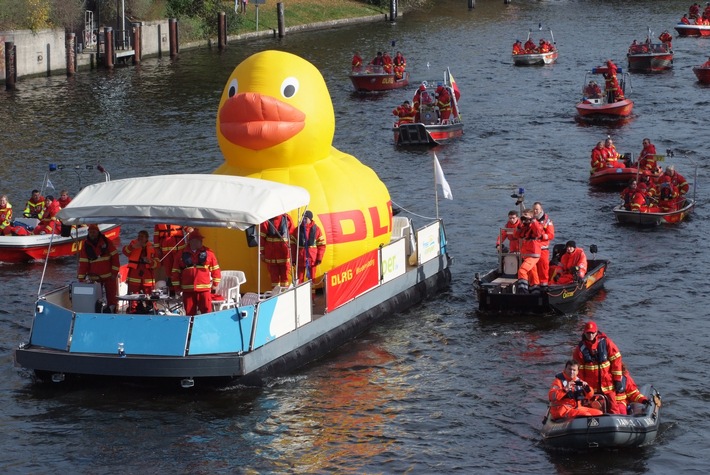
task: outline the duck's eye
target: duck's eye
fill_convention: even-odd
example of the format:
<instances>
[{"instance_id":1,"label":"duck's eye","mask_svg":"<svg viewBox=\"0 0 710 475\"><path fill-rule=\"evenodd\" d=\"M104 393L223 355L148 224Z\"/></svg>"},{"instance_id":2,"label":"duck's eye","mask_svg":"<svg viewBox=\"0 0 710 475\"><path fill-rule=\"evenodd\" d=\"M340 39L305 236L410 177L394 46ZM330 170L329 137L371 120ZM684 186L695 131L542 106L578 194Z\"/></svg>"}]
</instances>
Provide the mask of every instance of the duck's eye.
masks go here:
<instances>
[{"instance_id":1,"label":"duck's eye","mask_svg":"<svg viewBox=\"0 0 710 475\"><path fill-rule=\"evenodd\" d=\"M234 78L230 83L228 93L228 97L230 98L237 94L238 88L238 81Z\"/></svg>"},{"instance_id":2,"label":"duck's eye","mask_svg":"<svg viewBox=\"0 0 710 475\"><path fill-rule=\"evenodd\" d=\"M287 77L283 82L281 86L281 92L284 98L290 98L294 96L298 92L299 86L299 82L297 78L293 77Z\"/></svg>"}]
</instances>

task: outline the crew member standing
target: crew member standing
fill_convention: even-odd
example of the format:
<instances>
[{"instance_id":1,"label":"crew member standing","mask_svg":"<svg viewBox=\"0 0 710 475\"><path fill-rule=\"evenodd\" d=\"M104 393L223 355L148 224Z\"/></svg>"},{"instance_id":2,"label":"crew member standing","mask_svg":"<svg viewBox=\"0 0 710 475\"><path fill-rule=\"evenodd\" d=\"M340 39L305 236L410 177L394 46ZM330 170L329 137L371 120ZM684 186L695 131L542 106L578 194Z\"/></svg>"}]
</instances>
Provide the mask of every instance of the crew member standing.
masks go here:
<instances>
[{"instance_id":1,"label":"crew member standing","mask_svg":"<svg viewBox=\"0 0 710 475\"><path fill-rule=\"evenodd\" d=\"M616 404L616 392L622 392L622 356L616 344L603 333L599 331L595 322L590 321L585 324L582 339L574 349L572 355L573 360L579 364L580 377L590 385L595 393L602 393L609 398L609 404L608 413L619 413Z\"/></svg>"},{"instance_id":2,"label":"crew member standing","mask_svg":"<svg viewBox=\"0 0 710 475\"><path fill-rule=\"evenodd\" d=\"M313 220L313 213L308 209L304 214L303 219L299 227L292 232L291 237L291 250L293 258L293 264L297 259L297 275L298 283L302 283L309 279L313 279L316 273L317 267L322 261L326 248L326 242L325 237L318 226Z\"/></svg>"},{"instance_id":3,"label":"crew member standing","mask_svg":"<svg viewBox=\"0 0 710 475\"><path fill-rule=\"evenodd\" d=\"M212 294L215 293L221 279L221 271L214 252L203 245L204 236L195 228L188 236L188 246L174 260L172 275L172 282L176 290L182 290L183 304L186 316L195 316L199 310L202 315L212 311Z\"/></svg>"},{"instance_id":4,"label":"crew member standing","mask_svg":"<svg viewBox=\"0 0 710 475\"><path fill-rule=\"evenodd\" d=\"M117 278L120 267L119 253L113 243L100 232L98 225L91 223L88 227L88 235L80 251L77 277L79 281L98 282L102 285L106 296L106 302L112 313L115 313L118 302L118 287Z\"/></svg>"},{"instance_id":5,"label":"crew member standing","mask_svg":"<svg viewBox=\"0 0 710 475\"><path fill-rule=\"evenodd\" d=\"M554 224L550 218L544 211L540 202L535 202L532 209L536 220L540 223L542 230L542 235L540 239L540 258L537 264L537 272L541 287L547 287L549 280L549 267L550 261L549 250L551 241L553 241L555 236Z\"/></svg>"},{"instance_id":6,"label":"crew member standing","mask_svg":"<svg viewBox=\"0 0 710 475\"><path fill-rule=\"evenodd\" d=\"M145 230L140 230L136 239L132 240L129 244L123 247L122 251L124 255L128 256L128 266L127 285L129 294L151 294L155 286L155 277L154 273L159 263L158 257L152 243L149 242L149 233ZM129 308L129 313L135 313L138 306L138 301L132 301Z\"/></svg>"},{"instance_id":7,"label":"crew member standing","mask_svg":"<svg viewBox=\"0 0 710 475\"><path fill-rule=\"evenodd\" d=\"M397 52L393 61L394 67L395 78L398 80L402 79L405 71L406 65L406 60L400 51Z\"/></svg>"},{"instance_id":8,"label":"crew member standing","mask_svg":"<svg viewBox=\"0 0 710 475\"><path fill-rule=\"evenodd\" d=\"M286 287L290 284L291 276L290 237L294 230L294 226L291 218L287 213L268 220L260 225L260 256L267 265L273 287L279 286Z\"/></svg>"},{"instance_id":9,"label":"crew member standing","mask_svg":"<svg viewBox=\"0 0 710 475\"><path fill-rule=\"evenodd\" d=\"M521 221L521 225L515 229L513 237L520 240L520 250L522 262L518 270L517 292L522 293L528 293L531 289L539 287L539 280L537 272L537 263L540 258L540 240L543 233L541 225L533 216L533 210L527 209L522 212Z\"/></svg>"}]
</instances>

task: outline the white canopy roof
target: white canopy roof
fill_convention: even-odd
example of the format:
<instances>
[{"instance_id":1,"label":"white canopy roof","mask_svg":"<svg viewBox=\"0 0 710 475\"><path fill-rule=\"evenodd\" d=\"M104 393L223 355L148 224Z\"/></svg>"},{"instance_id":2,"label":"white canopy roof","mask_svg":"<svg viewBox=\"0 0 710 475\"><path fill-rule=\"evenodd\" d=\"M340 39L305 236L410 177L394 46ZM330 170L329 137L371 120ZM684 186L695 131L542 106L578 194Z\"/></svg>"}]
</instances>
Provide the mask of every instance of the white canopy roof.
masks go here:
<instances>
[{"instance_id":1,"label":"white canopy roof","mask_svg":"<svg viewBox=\"0 0 710 475\"><path fill-rule=\"evenodd\" d=\"M243 230L253 225L259 224L273 217L307 205L311 199L308 191L303 188L260 179L224 175L182 174L131 178L99 183L85 187L57 216L64 224L137 223L148 224L171 223L185 225L238 228Z\"/></svg>"}]
</instances>

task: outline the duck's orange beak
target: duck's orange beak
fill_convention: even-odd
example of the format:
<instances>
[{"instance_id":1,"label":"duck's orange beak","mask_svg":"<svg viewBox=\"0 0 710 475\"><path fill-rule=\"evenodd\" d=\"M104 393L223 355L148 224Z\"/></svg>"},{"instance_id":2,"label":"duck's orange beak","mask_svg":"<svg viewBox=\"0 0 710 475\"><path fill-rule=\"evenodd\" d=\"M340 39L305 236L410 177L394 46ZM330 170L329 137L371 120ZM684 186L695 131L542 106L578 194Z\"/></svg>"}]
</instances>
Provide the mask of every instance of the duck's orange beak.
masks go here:
<instances>
[{"instance_id":1,"label":"duck's orange beak","mask_svg":"<svg viewBox=\"0 0 710 475\"><path fill-rule=\"evenodd\" d=\"M220 132L229 142L253 150L262 150L282 143L299 133L305 126L305 113L294 107L271 97L251 92L238 94L228 99L223 105L219 112L220 126Z\"/></svg>"}]
</instances>

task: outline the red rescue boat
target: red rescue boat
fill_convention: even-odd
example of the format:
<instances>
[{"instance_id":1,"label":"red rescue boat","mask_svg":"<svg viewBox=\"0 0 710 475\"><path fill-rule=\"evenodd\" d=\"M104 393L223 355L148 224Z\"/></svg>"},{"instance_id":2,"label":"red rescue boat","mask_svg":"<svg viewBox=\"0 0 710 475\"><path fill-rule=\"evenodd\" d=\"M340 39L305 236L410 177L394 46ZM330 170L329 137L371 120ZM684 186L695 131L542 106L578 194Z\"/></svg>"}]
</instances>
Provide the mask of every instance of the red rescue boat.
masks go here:
<instances>
[{"instance_id":1,"label":"red rescue boat","mask_svg":"<svg viewBox=\"0 0 710 475\"><path fill-rule=\"evenodd\" d=\"M635 166L623 168L615 167L610 167L597 171L591 173L589 180L590 185L598 187L615 188L621 188L627 186L629 182L642 176L658 177L661 173L653 173L647 170L640 170Z\"/></svg>"},{"instance_id":2,"label":"red rescue boat","mask_svg":"<svg viewBox=\"0 0 710 475\"><path fill-rule=\"evenodd\" d=\"M616 99L612 90L605 90L603 93L594 81L588 81L588 76L598 74L605 75L609 74L609 67L595 67L585 75L585 80L582 90L582 99L576 106L577 113L582 120L616 120L626 118L630 116L634 105L633 101L625 97L627 86L629 79L628 73L624 73L621 68L616 68L616 72L622 75L622 79L617 83L624 97L623 99Z\"/></svg>"},{"instance_id":3,"label":"red rescue boat","mask_svg":"<svg viewBox=\"0 0 710 475\"><path fill-rule=\"evenodd\" d=\"M710 25L686 24L680 23L674 26L680 37L706 37L710 36Z\"/></svg>"},{"instance_id":4,"label":"red rescue boat","mask_svg":"<svg viewBox=\"0 0 710 475\"><path fill-rule=\"evenodd\" d=\"M693 67L693 71L696 76L698 80L701 84L710 84L710 65L703 65L701 66Z\"/></svg>"},{"instance_id":5,"label":"red rescue boat","mask_svg":"<svg viewBox=\"0 0 710 475\"><path fill-rule=\"evenodd\" d=\"M360 68L360 70L352 71L349 77L357 92L377 92L398 89L409 85L409 72L405 71L399 80L393 72L388 73L383 70L381 66L367 65Z\"/></svg>"},{"instance_id":6,"label":"red rescue boat","mask_svg":"<svg viewBox=\"0 0 710 475\"><path fill-rule=\"evenodd\" d=\"M636 40L630 45L627 55L628 65L629 71L644 72L658 72L672 69L673 65L673 52L671 48L671 36L667 31L663 32L659 38L662 42L653 42L651 31L649 27L646 39L643 43L637 44Z\"/></svg>"}]
</instances>

